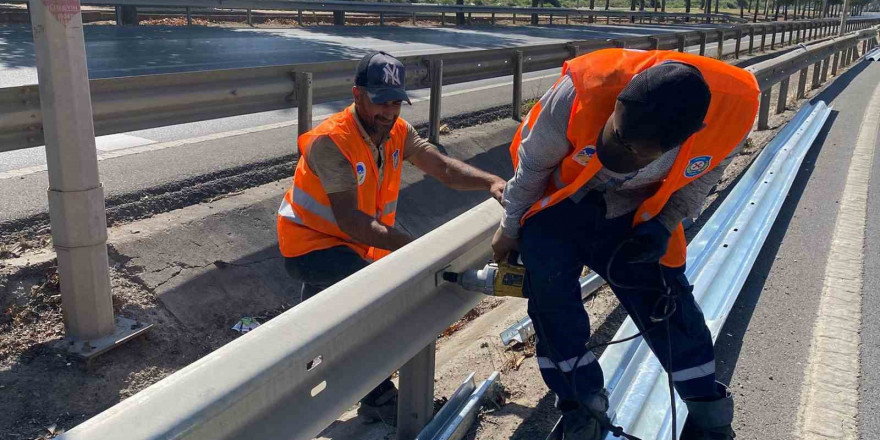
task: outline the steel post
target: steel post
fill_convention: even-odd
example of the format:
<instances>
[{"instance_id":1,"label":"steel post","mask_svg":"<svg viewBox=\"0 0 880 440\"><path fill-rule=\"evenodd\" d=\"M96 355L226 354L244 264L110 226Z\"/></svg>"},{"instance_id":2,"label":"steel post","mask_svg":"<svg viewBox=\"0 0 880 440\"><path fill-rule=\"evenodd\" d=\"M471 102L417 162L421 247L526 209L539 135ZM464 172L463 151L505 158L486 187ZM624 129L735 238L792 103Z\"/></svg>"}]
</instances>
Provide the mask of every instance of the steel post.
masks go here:
<instances>
[{"instance_id":1,"label":"steel post","mask_svg":"<svg viewBox=\"0 0 880 440\"><path fill-rule=\"evenodd\" d=\"M808 68L803 68L800 72L799 76L796 99L802 99L805 97L806 89L806 84L808 80Z\"/></svg>"},{"instance_id":2,"label":"steel post","mask_svg":"<svg viewBox=\"0 0 880 440\"><path fill-rule=\"evenodd\" d=\"M741 49L741 41L743 37L741 29L737 29L735 38L736 38L734 53L736 59L739 59L739 57Z\"/></svg>"},{"instance_id":3,"label":"steel post","mask_svg":"<svg viewBox=\"0 0 880 440\"><path fill-rule=\"evenodd\" d=\"M766 26L762 26L761 28L762 32L761 38L760 49L761 52L765 51L766 38L767 34L767 30Z\"/></svg>"},{"instance_id":4,"label":"steel post","mask_svg":"<svg viewBox=\"0 0 880 440\"><path fill-rule=\"evenodd\" d=\"M192 26L193 22L192 21L191 8L187 7L186 10L186 16L187 26Z\"/></svg>"},{"instance_id":5,"label":"steel post","mask_svg":"<svg viewBox=\"0 0 880 440\"><path fill-rule=\"evenodd\" d=\"M786 107L789 88L789 78L787 77L781 81L779 85L779 92L776 107L775 114L780 114L784 112Z\"/></svg>"},{"instance_id":6,"label":"steel post","mask_svg":"<svg viewBox=\"0 0 880 440\"><path fill-rule=\"evenodd\" d=\"M699 55L704 56L705 54L706 45L707 39L707 32L700 32L700 40L699 51Z\"/></svg>"},{"instance_id":7,"label":"steel post","mask_svg":"<svg viewBox=\"0 0 880 440\"><path fill-rule=\"evenodd\" d=\"M120 6L115 6L115 14L116 26L122 26L123 24L123 20L122 7ZM30 3L28 3L28 7L30 8ZM187 8L188 12L189 8Z\"/></svg>"},{"instance_id":8,"label":"steel post","mask_svg":"<svg viewBox=\"0 0 880 440\"><path fill-rule=\"evenodd\" d=\"M523 51L516 51L513 60L513 83L512 106L512 119L518 121L522 121L522 87L523 65Z\"/></svg>"},{"instance_id":9,"label":"steel post","mask_svg":"<svg viewBox=\"0 0 880 440\"><path fill-rule=\"evenodd\" d=\"M789 24L791 25L788 25L789 30L788 41L788 45L793 45L794 43L794 34L795 28L794 24Z\"/></svg>"},{"instance_id":10,"label":"steel post","mask_svg":"<svg viewBox=\"0 0 880 440\"><path fill-rule=\"evenodd\" d=\"M247 15L247 23L249 26L253 26L252 10L251 9L247 9L246 13Z\"/></svg>"},{"instance_id":11,"label":"steel post","mask_svg":"<svg viewBox=\"0 0 880 440\"><path fill-rule=\"evenodd\" d=\"M685 50L686 42L686 37L683 35L677 35L678 50L679 52L684 53L686 49Z\"/></svg>"},{"instance_id":12,"label":"steel post","mask_svg":"<svg viewBox=\"0 0 880 440\"><path fill-rule=\"evenodd\" d=\"M768 122L769 118L769 113L771 94L771 88L761 92L759 108L758 121L758 130L764 130L769 128Z\"/></svg>"},{"instance_id":13,"label":"steel post","mask_svg":"<svg viewBox=\"0 0 880 440\"><path fill-rule=\"evenodd\" d=\"M412 25L415 26L416 26L417 17L415 12L413 12L412 15Z\"/></svg>"},{"instance_id":14,"label":"steel post","mask_svg":"<svg viewBox=\"0 0 880 440\"><path fill-rule=\"evenodd\" d=\"M381 13L379 14L380 26L384 26L385 24L385 17L384 13Z\"/></svg>"},{"instance_id":15,"label":"steel post","mask_svg":"<svg viewBox=\"0 0 880 440\"><path fill-rule=\"evenodd\" d=\"M771 36L770 49L773 50L775 49L775 45L776 39L777 29L776 25L773 25L771 31Z\"/></svg>"},{"instance_id":16,"label":"steel post","mask_svg":"<svg viewBox=\"0 0 880 440\"><path fill-rule=\"evenodd\" d=\"M827 81L828 75L829 66L831 62L831 57L829 57L824 60L822 67L821 76L821 83L823 84Z\"/></svg>"},{"instance_id":17,"label":"steel post","mask_svg":"<svg viewBox=\"0 0 880 440\"><path fill-rule=\"evenodd\" d=\"M115 328L106 241L107 233L103 186L99 177L82 20L79 0L44 0L30 2L32 27L36 59L49 183L48 200L52 238L56 253L61 286L62 308L67 338L77 341L87 341L113 335Z\"/></svg>"},{"instance_id":18,"label":"steel post","mask_svg":"<svg viewBox=\"0 0 880 440\"><path fill-rule=\"evenodd\" d=\"M433 413L434 381L436 342L432 342L400 368L400 388L398 396L398 422L396 438L400 440L409 440L415 438L426 424L431 420Z\"/></svg>"},{"instance_id":19,"label":"steel post","mask_svg":"<svg viewBox=\"0 0 880 440\"><path fill-rule=\"evenodd\" d=\"M298 26L302 27L303 25L302 12L301 8L300 10L297 10L297 20Z\"/></svg>"},{"instance_id":20,"label":"steel post","mask_svg":"<svg viewBox=\"0 0 880 440\"><path fill-rule=\"evenodd\" d=\"M720 60L721 59L723 58L724 34L724 30L720 30L716 32L716 34L718 39L717 44L717 54L716 58Z\"/></svg>"},{"instance_id":21,"label":"steel post","mask_svg":"<svg viewBox=\"0 0 880 440\"><path fill-rule=\"evenodd\" d=\"M442 85L443 63L443 59L432 59L429 66L430 72L430 83L429 132L429 141L435 144L439 144L440 128L440 120L442 92Z\"/></svg>"},{"instance_id":22,"label":"steel post","mask_svg":"<svg viewBox=\"0 0 880 440\"><path fill-rule=\"evenodd\" d=\"M298 133L301 135L312 129L312 105L313 101L312 72L294 72L294 87L298 113Z\"/></svg>"},{"instance_id":23,"label":"steel post","mask_svg":"<svg viewBox=\"0 0 880 440\"><path fill-rule=\"evenodd\" d=\"M822 67L822 60L813 65L813 69L811 89L816 89L820 87L820 75Z\"/></svg>"},{"instance_id":24,"label":"steel post","mask_svg":"<svg viewBox=\"0 0 880 440\"><path fill-rule=\"evenodd\" d=\"M831 73L832 76L837 76L838 64L839 64L840 56L840 51L836 52L835 53L833 57L833 61Z\"/></svg>"},{"instance_id":25,"label":"steel post","mask_svg":"<svg viewBox=\"0 0 880 440\"><path fill-rule=\"evenodd\" d=\"M749 43L748 54L752 55L754 47L755 28L751 26L749 33Z\"/></svg>"}]
</instances>

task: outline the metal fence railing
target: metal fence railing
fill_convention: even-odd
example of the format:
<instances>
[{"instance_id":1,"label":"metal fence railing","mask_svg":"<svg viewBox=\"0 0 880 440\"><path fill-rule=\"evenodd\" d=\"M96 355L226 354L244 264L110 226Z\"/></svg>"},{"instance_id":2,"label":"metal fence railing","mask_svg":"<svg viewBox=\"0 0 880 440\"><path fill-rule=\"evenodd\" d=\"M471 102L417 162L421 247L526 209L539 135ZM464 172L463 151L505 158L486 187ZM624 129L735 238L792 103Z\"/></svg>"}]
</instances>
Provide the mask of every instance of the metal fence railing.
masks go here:
<instances>
[{"instance_id":1,"label":"metal fence railing","mask_svg":"<svg viewBox=\"0 0 880 440\"><path fill-rule=\"evenodd\" d=\"M400 369L400 400L398 438L411 438L428 419L433 397L434 338L478 303L482 296L443 282L439 275L446 270L458 271L484 264L489 256L491 238L503 208L491 199L289 311L69 431L61 439L143 439L312 438L354 402L396 370ZM874 30L835 39L749 67L765 90L823 59L836 58L838 67L852 61L861 40L876 46ZM440 57L444 68L457 65L453 57ZM469 78L464 72L451 68L451 78ZM533 63L541 67L552 60L552 54ZM314 96L330 93L325 87L315 87ZM320 75L315 73L314 84L321 84ZM507 67L497 70L510 73L509 57ZM655 37L644 45L659 41Z\"/></svg>"},{"instance_id":2,"label":"metal fence railing","mask_svg":"<svg viewBox=\"0 0 880 440\"><path fill-rule=\"evenodd\" d=\"M349 98L356 59L329 62L99 79L89 80L96 135L103 135L272 110L298 107L308 115L310 104ZM717 44L717 54L738 56L745 53L791 45L836 35L841 24L838 20L822 20L730 25L714 29L677 32L607 40L589 40L485 50L410 56L400 58L407 68L407 89L432 88L436 90L445 85L515 74L514 82L520 80L522 73L558 67L567 59L594 50L606 47L652 48L684 50L687 46L699 45L701 55L711 43ZM44 144L38 85L0 88L0 153ZM849 30L865 29L880 22L880 17L849 22L847 26ZM430 136L435 142L439 134L439 111L432 113ZM521 94L514 92L513 115L517 119ZM725 52L725 43L736 42L733 50ZM440 96L438 92L431 104L438 109ZM306 76L296 73L309 73L311 78L306 89ZM300 131L308 129L308 125L300 125Z\"/></svg>"}]
</instances>

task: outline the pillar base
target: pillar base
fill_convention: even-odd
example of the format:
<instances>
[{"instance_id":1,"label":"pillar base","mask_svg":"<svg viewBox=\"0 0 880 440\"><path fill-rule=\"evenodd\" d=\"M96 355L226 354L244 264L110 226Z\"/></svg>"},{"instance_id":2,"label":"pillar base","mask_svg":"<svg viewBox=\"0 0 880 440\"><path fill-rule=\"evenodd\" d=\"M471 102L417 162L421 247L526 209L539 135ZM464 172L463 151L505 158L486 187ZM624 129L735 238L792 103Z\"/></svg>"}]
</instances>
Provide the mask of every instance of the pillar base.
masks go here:
<instances>
[{"instance_id":1,"label":"pillar base","mask_svg":"<svg viewBox=\"0 0 880 440\"><path fill-rule=\"evenodd\" d=\"M146 324L122 317L115 317L115 329L113 334L100 338L89 340L75 339L66 337L55 344L55 348L64 351L73 356L89 361L104 353L125 343L143 334L153 326L152 324Z\"/></svg>"}]
</instances>

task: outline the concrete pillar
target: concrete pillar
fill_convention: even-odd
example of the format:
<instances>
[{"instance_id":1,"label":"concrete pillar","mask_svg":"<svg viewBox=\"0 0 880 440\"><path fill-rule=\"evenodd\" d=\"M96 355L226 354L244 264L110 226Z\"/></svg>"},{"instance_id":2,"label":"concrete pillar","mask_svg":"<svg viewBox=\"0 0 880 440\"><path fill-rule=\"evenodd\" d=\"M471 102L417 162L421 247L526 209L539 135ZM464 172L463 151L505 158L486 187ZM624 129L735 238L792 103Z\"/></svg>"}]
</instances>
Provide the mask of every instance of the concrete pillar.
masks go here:
<instances>
[{"instance_id":1,"label":"concrete pillar","mask_svg":"<svg viewBox=\"0 0 880 440\"><path fill-rule=\"evenodd\" d=\"M78 340L90 340L112 335L115 329L106 242L107 235L103 188L99 178L80 4L79 0L31 0L33 34L38 73L49 182L48 199L53 243L57 254L61 288L63 314L67 337Z\"/></svg>"}]
</instances>

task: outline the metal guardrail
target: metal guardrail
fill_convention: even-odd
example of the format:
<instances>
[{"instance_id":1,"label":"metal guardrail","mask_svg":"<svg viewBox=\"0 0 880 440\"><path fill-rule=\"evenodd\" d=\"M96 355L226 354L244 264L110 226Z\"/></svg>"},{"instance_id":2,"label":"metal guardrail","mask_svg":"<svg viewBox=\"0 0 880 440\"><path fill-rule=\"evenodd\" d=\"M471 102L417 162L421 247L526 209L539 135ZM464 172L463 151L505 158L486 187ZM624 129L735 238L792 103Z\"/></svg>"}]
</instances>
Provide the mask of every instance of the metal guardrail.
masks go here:
<instances>
[{"instance_id":1,"label":"metal guardrail","mask_svg":"<svg viewBox=\"0 0 880 440\"><path fill-rule=\"evenodd\" d=\"M368 2L336 0L317 1L302 0L81 0L81 4L93 6L125 6L220 9L304 11L341 12L365 13L408 16L412 14L501 14L536 15L574 17L606 17L676 19L707 20L721 22L742 21L744 20L727 14L683 13L620 10L606 10L567 8L523 7L466 5L446 5L415 3L402 3Z\"/></svg>"},{"instance_id":2,"label":"metal guardrail","mask_svg":"<svg viewBox=\"0 0 880 440\"><path fill-rule=\"evenodd\" d=\"M818 135L830 112L822 101L814 105L807 104L759 155L718 209L688 245L687 277L694 285L694 296L703 312L714 341L722 328L787 195L804 157ZM661 366L642 337L609 347L599 360L605 374L605 385L610 393L610 416L629 433L643 439L662 440L670 438L671 420L668 386ZM637 333L638 329L628 317L612 339L617 340ZM686 420L687 408L677 396L677 421ZM679 422L676 439L684 425ZM605 440L614 439L610 434Z\"/></svg>"},{"instance_id":3,"label":"metal guardrail","mask_svg":"<svg viewBox=\"0 0 880 440\"><path fill-rule=\"evenodd\" d=\"M320 103L348 98L357 60L340 61L251 68L218 70L89 80L96 135L113 134L163 126L296 107L309 109L312 102ZM597 49L612 47L675 49L683 51L689 45L699 45L701 55L710 43L717 43L720 53L724 54L724 41L735 40L740 42L731 53L735 56L744 53L826 37L837 33L839 20L824 20L734 25L713 29L604 40L590 40L486 50L406 56L401 58L407 69L407 88L415 89L452 84L515 74L514 80L521 79L522 73L558 67L567 59ZM0 152L38 146L44 144L38 85L0 88ZM853 22L847 26L862 28L880 23L880 19L872 18ZM298 73L311 73L311 81L296 80ZM442 69L431 74L430 66L442 61ZM514 94L514 112L518 112L520 96ZM439 111L432 120L431 126L439 128ZM301 131L310 127L299 125ZM748 50L743 41L747 36Z\"/></svg>"},{"instance_id":4,"label":"metal guardrail","mask_svg":"<svg viewBox=\"0 0 880 440\"><path fill-rule=\"evenodd\" d=\"M347 408L393 372L400 368L399 438L412 438L427 421L433 398L433 346L436 336L476 305L482 297L441 281L439 274L447 270L459 271L481 265L489 258L490 242L502 209L494 200L489 200L300 305L69 431L59 438L96 440L125 438L130 440L161 438L174 439L312 438ZM621 410L621 375L608 375L617 415L630 414ZM775 180L766 179L769 183L763 187L766 195L782 189ZM844 50L856 46L856 35L834 40L852 42L834 48ZM725 240L734 240L739 230L724 223ZM701 243L715 227L706 226L693 243ZM689 261L689 270L703 270L704 260ZM696 285L705 287L707 279L690 272ZM796 162L783 165L787 173L797 172ZM754 70L759 76L773 67L772 63ZM611 368L610 348L603 357L606 368ZM760 222L757 227L769 228L769 220ZM738 207L732 211L753 212ZM703 254L693 251L691 259Z\"/></svg>"}]
</instances>

